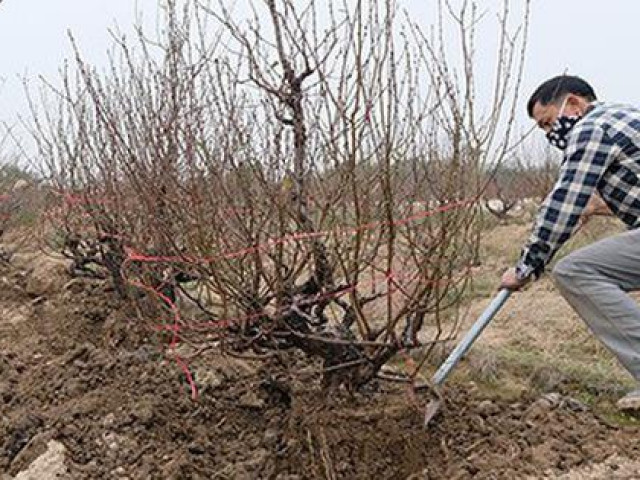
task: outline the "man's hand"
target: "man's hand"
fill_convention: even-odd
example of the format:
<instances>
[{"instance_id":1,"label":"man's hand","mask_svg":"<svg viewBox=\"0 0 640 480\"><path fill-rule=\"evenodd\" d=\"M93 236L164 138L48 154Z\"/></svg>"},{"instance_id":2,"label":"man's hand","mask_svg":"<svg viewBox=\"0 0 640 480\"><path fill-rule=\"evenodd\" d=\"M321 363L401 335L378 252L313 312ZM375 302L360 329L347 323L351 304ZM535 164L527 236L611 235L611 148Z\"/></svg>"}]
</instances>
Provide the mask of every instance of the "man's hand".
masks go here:
<instances>
[{"instance_id":1,"label":"man's hand","mask_svg":"<svg viewBox=\"0 0 640 480\"><path fill-rule=\"evenodd\" d=\"M593 216L612 216L613 214L607 205L602 199L598 193L594 193L589 200L583 211L578 223L578 229L584 227Z\"/></svg>"},{"instance_id":2,"label":"man's hand","mask_svg":"<svg viewBox=\"0 0 640 480\"><path fill-rule=\"evenodd\" d=\"M613 214L607 205L598 193L594 193L589 200L583 212L583 216L587 219L593 216L612 216Z\"/></svg>"},{"instance_id":3,"label":"man's hand","mask_svg":"<svg viewBox=\"0 0 640 480\"><path fill-rule=\"evenodd\" d=\"M505 288L511 290L518 290L520 289L529 282L528 278L523 280L519 279L516 273L516 269L512 267L503 273L501 281L500 288Z\"/></svg>"}]
</instances>

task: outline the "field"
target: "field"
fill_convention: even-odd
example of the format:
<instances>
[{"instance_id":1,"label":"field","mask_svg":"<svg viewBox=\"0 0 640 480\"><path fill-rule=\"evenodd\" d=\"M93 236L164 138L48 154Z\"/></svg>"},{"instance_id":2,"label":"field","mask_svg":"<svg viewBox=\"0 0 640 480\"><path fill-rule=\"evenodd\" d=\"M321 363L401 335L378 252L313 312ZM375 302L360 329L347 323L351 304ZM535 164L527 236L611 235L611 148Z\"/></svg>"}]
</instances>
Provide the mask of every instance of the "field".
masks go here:
<instances>
[{"instance_id":1,"label":"field","mask_svg":"<svg viewBox=\"0 0 640 480\"><path fill-rule=\"evenodd\" d=\"M27 91L30 120L20 121L36 151L31 154L9 125L0 125L20 154L4 155L0 170L0 479L293 479L638 478L638 417L619 414L614 403L633 383L585 329L546 277L512 297L440 393L428 379L494 295L500 274L514 262L530 228L532 211L552 188L560 167L557 157L531 140L519 122L530 19L530 1L517 10L506 0L488 16L480 2L435 1L434 17L414 22L396 1L267 0L247 3L244 13L221 2L165 1L154 31L114 38L105 65L92 65L72 36L72 56L60 67L60 83L43 80L40 90ZM589 222L563 253L620 228L602 219ZM425 409L435 395L445 399L441 415L425 428ZM486 22L493 41L480 40L479 23Z\"/></svg>"},{"instance_id":2,"label":"field","mask_svg":"<svg viewBox=\"0 0 640 480\"><path fill-rule=\"evenodd\" d=\"M640 478L638 423L634 417L618 414L613 406L617 397L631 385L628 376L592 338L546 277L511 298L443 390L447 402L442 416L426 430L422 425L428 394L412 394L400 385L373 382L364 392L352 393L340 390L325 399L315 367L292 353L285 363L276 357L267 363L201 352L190 364L201 395L193 401L177 366L165 360L146 330L128 317L126 308L115 299L107 282L69 277L64 262L24 248L2 270L0 296L0 393L2 404L0 423L0 479L120 478L201 479L399 478L403 479L526 478ZM493 294L499 273L513 261L530 227L523 220L492 226L481 248L481 263L474 272L474 287L464 300L464 328L474 320ZM612 224L601 220L590 223L562 253L612 231ZM428 377L451 343L423 369ZM397 367L407 360L398 356Z\"/></svg>"}]
</instances>

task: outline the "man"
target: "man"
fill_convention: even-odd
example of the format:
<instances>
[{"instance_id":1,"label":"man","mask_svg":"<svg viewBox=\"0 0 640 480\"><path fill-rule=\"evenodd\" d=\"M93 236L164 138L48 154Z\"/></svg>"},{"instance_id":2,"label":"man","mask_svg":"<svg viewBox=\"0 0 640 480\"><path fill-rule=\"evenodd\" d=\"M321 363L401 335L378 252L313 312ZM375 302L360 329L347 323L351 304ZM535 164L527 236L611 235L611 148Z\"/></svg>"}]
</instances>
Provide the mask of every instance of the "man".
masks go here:
<instances>
[{"instance_id":1,"label":"man","mask_svg":"<svg viewBox=\"0 0 640 480\"><path fill-rule=\"evenodd\" d=\"M638 383L638 387L618 401L618 407L624 410L640 410L640 308L626 293L640 288L640 228L640 187L640 110L631 107L598 102L591 86L581 78L563 75L546 81L532 95L527 106L529 115L545 133L550 143L564 152L558 180L541 207L532 233L515 268L507 270L502 276L501 287L517 291L533 277L537 278L557 251L569 238L582 218L609 212L620 219L629 227L629 231L594 243L570 254L557 263L552 273L560 292L595 334L619 360Z\"/></svg>"}]
</instances>

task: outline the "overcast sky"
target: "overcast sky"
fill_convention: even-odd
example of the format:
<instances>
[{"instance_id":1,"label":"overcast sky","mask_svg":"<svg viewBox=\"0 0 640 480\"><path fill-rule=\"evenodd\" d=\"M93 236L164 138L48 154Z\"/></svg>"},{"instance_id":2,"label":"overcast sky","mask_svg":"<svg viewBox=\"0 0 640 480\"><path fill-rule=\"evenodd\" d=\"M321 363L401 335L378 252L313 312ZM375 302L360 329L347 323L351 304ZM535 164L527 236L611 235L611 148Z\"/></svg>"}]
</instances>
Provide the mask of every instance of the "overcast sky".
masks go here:
<instances>
[{"instance_id":1,"label":"overcast sky","mask_svg":"<svg viewBox=\"0 0 640 480\"><path fill-rule=\"evenodd\" d=\"M634 45L638 45L640 10L640 0L611 0L604 2L597 0L532 0L533 5L527 62L520 111L524 112L527 96L544 79L565 71L582 76L592 83L601 99L640 105L640 64ZM112 41L109 29L117 28L123 32L133 32L133 24L143 24L147 30L154 31L159 17L157 0L4 0L0 5L0 77L5 82L0 90L0 121L13 122L18 114L27 114L21 80L23 76L34 80L40 74L56 83L59 66L72 55L67 31L72 31L86 59L97 66L106 65L106 52ZM426 26L433 22L433 7L435 0L399 0L400 4L409 11L413 19ZM478 49L493 45L489 30L483 30L478 42ZM494 12L500 0L477 0L480 7ZM525 0L509 0L515 9L522 5ZM520 120L526 124L527 118L523 113ZM495 21L488 16L489 23Z\"/></svg>"}]
</instances>

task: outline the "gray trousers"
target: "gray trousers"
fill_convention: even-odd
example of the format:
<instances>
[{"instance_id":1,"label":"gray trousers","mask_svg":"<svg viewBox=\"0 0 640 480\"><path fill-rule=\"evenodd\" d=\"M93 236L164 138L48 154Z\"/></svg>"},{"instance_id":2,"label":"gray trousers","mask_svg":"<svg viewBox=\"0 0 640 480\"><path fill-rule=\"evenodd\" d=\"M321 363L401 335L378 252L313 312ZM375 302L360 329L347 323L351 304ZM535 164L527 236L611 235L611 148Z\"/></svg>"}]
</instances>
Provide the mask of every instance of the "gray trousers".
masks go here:
<instances>
[{"instance_id":1,"label":"gray trousers","mask_svg":"<svg viewBox=\"0 0 640 480\"><path fill-rule=\"evenodd\" d=\"M613 353L636 380L640 383L640 307L626 292L640 289L640 229L620 234L597 242L573 252L558 262L553 271L553 276L560 291L563 296L605 346Z\"/></svg>"}]
</instances>

